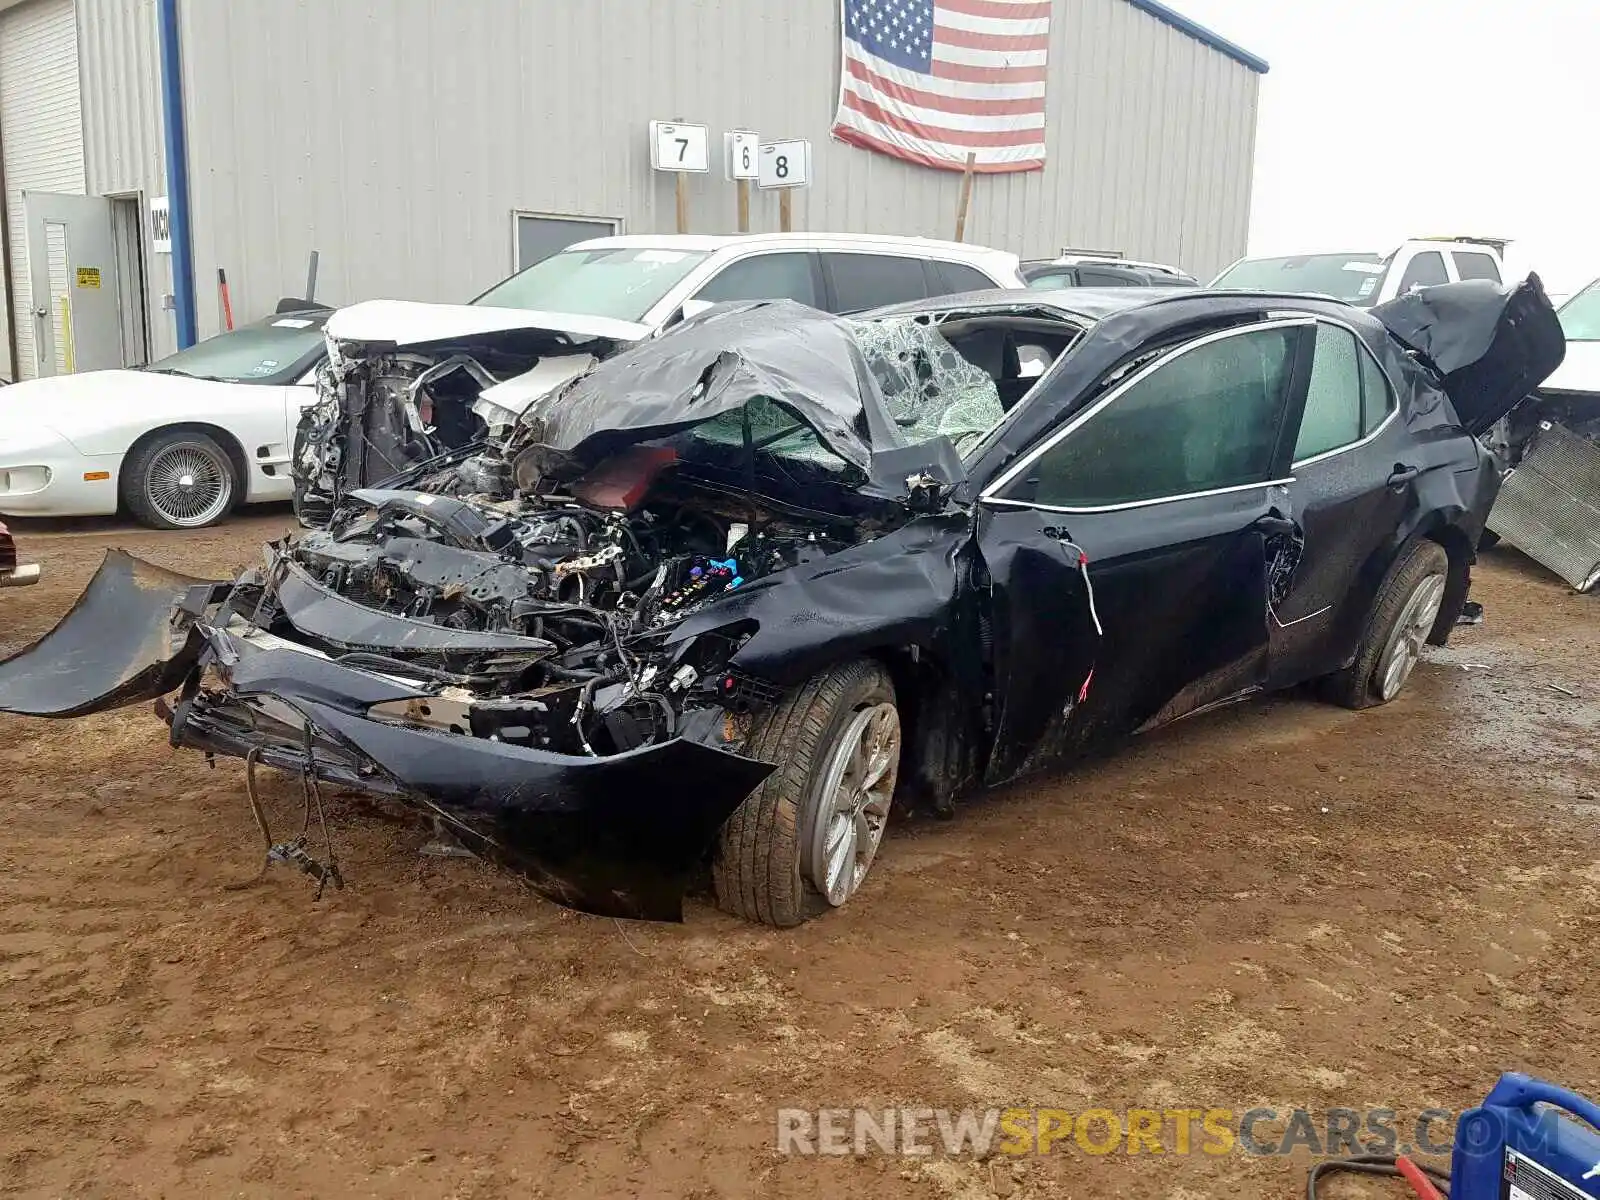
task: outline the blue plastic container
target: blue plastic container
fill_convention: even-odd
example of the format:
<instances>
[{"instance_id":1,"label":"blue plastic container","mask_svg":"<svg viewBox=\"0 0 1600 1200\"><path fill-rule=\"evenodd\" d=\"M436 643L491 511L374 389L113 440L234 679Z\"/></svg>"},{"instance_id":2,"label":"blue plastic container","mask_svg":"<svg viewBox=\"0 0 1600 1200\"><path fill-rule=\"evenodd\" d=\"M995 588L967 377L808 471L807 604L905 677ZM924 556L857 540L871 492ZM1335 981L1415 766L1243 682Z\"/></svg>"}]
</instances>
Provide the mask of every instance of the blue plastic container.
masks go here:
<instances>
[{"instance_id":1,"label":"blue plastic container","mask_svg":"<svg viewBox=\"0 0 1600 1200\"><path fill-rule=\"evenodd\" d=\"M1600 1106L1572 1092L1519 1073L1504 1073L1481 1106L1463 1114L1458 1122L1452 1164L1451 1200L1600 1200Z\"/></svg>"}]
</instances>

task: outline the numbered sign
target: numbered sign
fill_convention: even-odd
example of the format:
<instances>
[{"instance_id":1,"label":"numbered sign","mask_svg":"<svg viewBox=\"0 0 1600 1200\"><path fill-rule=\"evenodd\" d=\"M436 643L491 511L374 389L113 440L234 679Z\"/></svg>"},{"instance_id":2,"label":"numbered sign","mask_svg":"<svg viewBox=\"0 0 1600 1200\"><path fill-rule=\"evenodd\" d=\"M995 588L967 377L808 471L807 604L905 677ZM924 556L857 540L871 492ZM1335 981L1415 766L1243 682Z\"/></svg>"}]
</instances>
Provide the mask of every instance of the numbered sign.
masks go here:
<instances>
[{"instance_id":1,"label":"numbered sign","mask_svg":"<svg viewBox=\"0 0 1600 1200\"><path fill-rule=\"evenodd\" d=\"M759 149L757 182L761 189L778 189L810 186L811 178L811 143L802 139L763 143Z\"/></svg>"},{"instance_id":2,"label":"numbered sign","mask_svg":"<svg viewBox=\"0 0 1600 1200\"><path fill-rule=\"evenodd\" d=\"M737 130L724 133L726 174L729 181L754 180L758 178L759 133Z\"/></svg>"},{"instance_id":3,"label":"numbered sign","mask_svg":"<svg viewBox=\"0 0 1600 1200\"><path fill-rule=\"evenodd\" d=\"M709 156L707 126L653 121L650 123L651 167L659 171L704 173L709 171Z\"/></svg>"}]
</instances>

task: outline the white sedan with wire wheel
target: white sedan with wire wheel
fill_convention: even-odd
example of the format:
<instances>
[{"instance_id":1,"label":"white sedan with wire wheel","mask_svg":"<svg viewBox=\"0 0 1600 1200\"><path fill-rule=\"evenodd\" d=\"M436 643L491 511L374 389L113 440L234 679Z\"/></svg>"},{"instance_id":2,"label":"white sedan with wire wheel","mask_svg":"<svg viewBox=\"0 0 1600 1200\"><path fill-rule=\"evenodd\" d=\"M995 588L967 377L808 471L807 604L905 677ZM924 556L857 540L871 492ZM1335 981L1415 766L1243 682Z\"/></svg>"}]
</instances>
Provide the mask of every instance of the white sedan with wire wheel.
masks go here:
<instances>
[{"instance_id":1,"label":"white sedan with wire wheel","mask_svg":"<svg viewBox=\"0 0 1600 1200\"><path fill-rule=\"evenodd\" d=\"M314 374L326 354L322 329L331 309L283 312L206 340L144 368L96 371L25 381L0 389L0 515L35 517L111 515L123 510L143 524L158 529L202 528L220 520L242 504L291 500L293 489L289 458L301 409L315 399Z\"/></svg>"}]
</instances>

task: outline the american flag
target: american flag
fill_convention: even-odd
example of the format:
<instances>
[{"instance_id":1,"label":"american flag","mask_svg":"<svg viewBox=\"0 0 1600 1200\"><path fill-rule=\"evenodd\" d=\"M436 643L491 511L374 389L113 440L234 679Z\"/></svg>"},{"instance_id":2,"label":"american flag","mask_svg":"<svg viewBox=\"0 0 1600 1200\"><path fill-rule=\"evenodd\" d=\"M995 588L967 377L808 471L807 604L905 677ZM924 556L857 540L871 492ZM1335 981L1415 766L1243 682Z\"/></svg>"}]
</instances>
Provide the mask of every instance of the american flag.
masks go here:
<instances>
[{"instance_id":1,"label":"american flag","mask_svg":"<svg viewBox=\"0 0 1600 1200\"><path fill-rule=\"evenodd\" d=\"M841 93L833 134L844 141L930 167L964 171L969 154L976 154L973 170L990 173L1035 170L1044 166L1045 95L1051 0L843 0Z\"/></svg>"}]
</instances>

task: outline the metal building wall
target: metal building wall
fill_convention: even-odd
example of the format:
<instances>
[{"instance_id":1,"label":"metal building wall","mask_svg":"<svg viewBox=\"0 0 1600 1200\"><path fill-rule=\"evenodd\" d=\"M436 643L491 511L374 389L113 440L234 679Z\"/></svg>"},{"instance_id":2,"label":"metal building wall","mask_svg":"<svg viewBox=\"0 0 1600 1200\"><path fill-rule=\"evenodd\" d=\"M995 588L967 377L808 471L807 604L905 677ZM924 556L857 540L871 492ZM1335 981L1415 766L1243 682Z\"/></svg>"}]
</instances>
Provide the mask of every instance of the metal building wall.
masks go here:
<instances>
[{"instance_id":1,"label":"metal building wall","mask_svg":"<svg viewBox=\"0 0 1600 1200\"><path fill-rule=\"evenodd\" d=\"M140 199L151 358L161 357L176 350L175 326L171 312L162 310L162 297L171 291L170 256L150 253L148 201L166 194L155 0L76 0L86 192L95 195L137 195Z\"/></svg>"},{"instance_id":2,"label":"metal building wall","mask_svg":"<svg viewBox=\"0 0 1600 1200\"><path fill-rule=\"evenodd\" d=\"M6 298L16 321L18 363L7 363L6 378L25 379L37 376L35 306L54 310L54 297L33 297L23 193L27 191L81 193L85 175L78 89L78 66L72 0L30 0L7 7L0 15L0 137L5 179L13 281L13 295ZM0 336L0 357L10 357Z\"/></svg>"},{"instance_id":3,"label":"metal building wall","mask_svg":"<svg viewBox=\"0 0 1600 1200\"><path fill-rule=\"evenodd\" d=\"M668 231L674 224L673 184L648 169L645 129L651 117L709 124L715 151L732 126L813 140L816 184L795 203L795 227L951 236L960 182L957 175L927 171L828 140L837 93L839 0L369 0L365 3L191 2L182 4L196 271L202 333L215 329L214 272L226 267L238 312L250 317L303 290L308 251L322 251L319 297L340 303L377 296L464 301L509 271L513 210L621 218L630 232ZM1258 78L1246 67L1121 0L1059 0L1053 25L1048 120L1049 166L1039 174L978 179L968 238L1038 256L1072 243L1176 262L1204 277L1243 251L1248 223ZM734 194L718 170L691 183L693 229L724 233L734 228ZM777 198L760 194L752 218L757 230L777 227ZM83 0L100 6L140 0Z\"/></svg>"}]
</instances>

